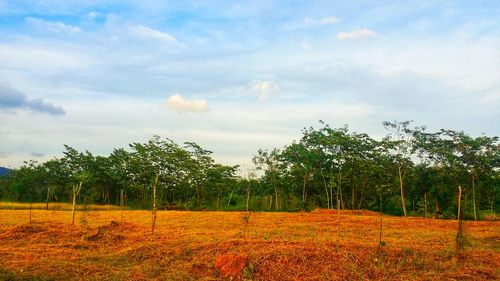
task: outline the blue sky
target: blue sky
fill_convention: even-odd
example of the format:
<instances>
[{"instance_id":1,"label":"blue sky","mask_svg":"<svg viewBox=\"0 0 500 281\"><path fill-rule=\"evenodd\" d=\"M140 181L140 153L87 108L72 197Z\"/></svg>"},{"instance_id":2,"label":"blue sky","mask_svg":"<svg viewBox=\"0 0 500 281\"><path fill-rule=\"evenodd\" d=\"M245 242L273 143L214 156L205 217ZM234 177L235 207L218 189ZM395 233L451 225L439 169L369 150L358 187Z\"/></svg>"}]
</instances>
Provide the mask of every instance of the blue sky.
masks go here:
<instances>
[{"instance_id":1,"label":"blue sky","mask_svg":"<svg viewBox=\"0 0 500 281\"><path fill-rule=\"evenodd\" d=\"M301 128L318 124L320 118L334 127L349 124L352 130L366 132L377 138L387 134L382 125L383 120L414 120L416 125L426 125L432 130L442 128L463 130L472 134L500 135L500 4L496 1L98 1L0 1L0 166L17 167L29 159L43 161L62 154L63 144L100 154L109 154L113 148L125 147L132 142L145 141L155 134L180 142L193 141L214 152L216 160L228 164L250 165L252 155L260 148L281 147L300 137Z\"/></svg>"}]
</instances>

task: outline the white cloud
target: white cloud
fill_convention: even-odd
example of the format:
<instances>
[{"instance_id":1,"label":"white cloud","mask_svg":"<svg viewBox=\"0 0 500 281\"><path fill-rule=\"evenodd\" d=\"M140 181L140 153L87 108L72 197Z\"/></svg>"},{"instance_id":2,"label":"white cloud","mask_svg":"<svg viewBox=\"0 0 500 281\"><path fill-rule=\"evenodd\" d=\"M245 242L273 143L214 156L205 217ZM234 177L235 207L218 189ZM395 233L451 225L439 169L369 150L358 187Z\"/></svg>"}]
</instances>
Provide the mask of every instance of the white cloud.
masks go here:
<instances>
[{"instance_id":1,"label":"white cloud","mask_svg":"<svg viewBox=\"0 0 500 281\"><path fill-rule=\"evenodd\" d=\"M48 31L56 33L78 34L82 31L79 27L62 23L63 22L53 22L31 17L27 17L24 21L37 29L44 31Z\"/></svg>"},{"instance_id":2,"label":"white cloud","mask_svg":"<svg viewBox=\"0 0 500 281\"><path fill-rule=\"evenodd\" d=\"M167 43L178 43L177 39L173 36L167 33L156 30L142 25L138 25L130 27L131 32L136 36L143 39L156 40L161 41Z\"/></svg>"},{"instance_id":3,"label":"white cloud","mask_svg":"<svg viewBox=\"0 0 500 281\"><path fill-rule=\"evenodd\" d=\"M474 134L484 133L498 135L500 100L498 82L500 71L500 42L493 14L481 12L442 32L433 32L446 24L439 19L422 17L429 26L415 28L413 20L391 28L391 34L374 44L363 45L361 50L339 41L374 36L368 28L376 28L365 21L368 14L401 20L400 11L387 9L397 5L382 5L368 11L357 8L356 13L349 15L349 21L365 24L339 29L339 18L304 17L304 11L311 15L336 10L330 6L318 10L301 9L277 17L286 21L270 25L257 24L268 12L228 25L194 19L174 31L180 42L165 32L174 32L164 20L170 14L147 8L136 10L103 10L98 6L92 5L80 10L65 4L56 13L53 1L40 1L37 6L46 2L47 14L38 9L14 15L29 15L46 20L67 22L53 17L59 15L81 15L79 26L85 36L61 36L37 29L22 18L28 30L6 26L0 27L0 78L10 82L31 101L38 97L57 105L63 105L66 114L57 119L48 114L35 114L29 109L16 110L16 114L0 110L1 151L9 153L9 162L18 165L29 158L32 151L46 153L48 158L62 151L62 142L98 153L107 153L132 141L143 141L155 133L181 141L192 140L215 152L215 157L232 159L230 163L249 162L253 153L259 148L279 147L300 137L300 128L314 125L320 118L335 127L348 123L356 131L385 135L381 120L412 119L417 123L442 128L465 130ZM202 92L210 104L209 114L177 114L191 107L193 97L171 97L173 106L164 107L169 94ZM261 100L279 98L279 103L258 103L257 96ZM172 53L169 47L180 47L185 42L187 46ZM284 34L277 43L273 38L273 34ZM334 35L328 36L318 29L328 29ZM380 36L387 33L382 28L376 30ZM3 8L0 0L0 13L9 14ZM108 94L110 99L104 102L102 96ZM89 141L88 135L100 137ZM33 107L41 103L28 103Z\"/></svg>"},{"instance_id":4,"label":"white cloud","mask_svg":"<svg viewBox=\"0 0 500 281\"><path fill-rule=\"evenodd\" d=\"M301 48L305 51L311 50L312 47L310 43L306 41L304 41L303 43L302 41Z\"/></svg>"},{"instance_id":5,"label":"white cloud","mask_svg":"<svg viewBox=\"0 0 500 281\"><path fill-rule=\"evenodd\" d=\"M333 16L329 17L325 17L318 19L313 19L308 17L304 18L304 24L306 27L313 26L319 26L330 25L338 23L341 20L337 17Z\"/></svg>"},{"instance_id":6,"label":"white cloud","mask_svg":"<svg viewBox=\"0 0 500 281\"><path fill-rule=\"evenodd\" d=\"M92 12L89 12L86 16L88 19L93 20L97 18L98 14L98 13L94 11L90 11Z\"/></svg>"},{"instance_id":7,"label":"white cloud","mask_svg":"<svg viewBox=\"0 0 500 281\"><path fill-rule=\"evenodd\" d=\"M269 100L272 95L279 92L280 91L279 86L275 83L271 81L254 81L251 85L250 87L251 91L257 94L260 101L265 101Z\"/></svg>"},{"instance_id":8,"label":"white cloud","mask_svg":"<svg viewBox=\"0 0 500 281\"><path fill-rule=\"evenodd\" d=\"M55 45L53 46L44 46L33 43L28 45L22 44L0 44L0 63L2 66L0 72L8 70L26 74L31 76L35 75L45 75L65 71L77 69L82 69L94 65L95 61L91 57L86 54L68 47L68 45L62 46Z\"/></svg>"},{"instance_id":9,"label":"white cloud","mask_svg":"<svg viewBox=\"0 0 500 281\"><path fill-rule=\"evenodd\" d=\"M167 107L173 109L177 111L184 112L188 111L203 112L208 111L208 105L207 101L203 99L195 100L188 100L178 94L177 94L170 96L167 101Z\"/></svg>"},{"instance_id":10,"label":"white cloud","mask_svg":"<svg viewBox=\"0 0 500 281\"><path fill-rule=\"evenodd\" d=\"M347 40L356 39L360 38L373 37L377 36L377 33L374 32L365 28L361 29L360 29L349 32L341 32L337 34L337 39L340 40Z\"/></svg>"}]
</instances>

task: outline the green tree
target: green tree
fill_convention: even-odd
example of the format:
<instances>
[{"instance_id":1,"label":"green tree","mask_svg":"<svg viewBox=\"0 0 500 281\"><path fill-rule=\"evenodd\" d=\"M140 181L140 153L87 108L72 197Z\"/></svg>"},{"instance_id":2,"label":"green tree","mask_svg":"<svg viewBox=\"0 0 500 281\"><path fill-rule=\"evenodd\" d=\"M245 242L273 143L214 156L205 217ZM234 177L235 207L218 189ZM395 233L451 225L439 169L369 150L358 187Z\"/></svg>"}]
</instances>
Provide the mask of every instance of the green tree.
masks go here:
<instances>
[{"instance_id":1,"label":"green tree","mask_svg":"<svg viewBox=\"0 0 500 281\"><path fill-rule=\"evenodd\" d=\"M391 151L395 161L400 189L402 209L405 217L407 214L407 210L406 205L404 183L405 173L408 166L411 165L411 154L413 149L412 147L414 143L414 135L412 130L408 126L414 121L393 121L395 122L384 121L382 125L391 133L386 138L386 142Z\"/></svg>"},{"instance_id":2,"label":"green tree","mask_svg":"<svg viewBox=\"0 0 500 281\"><path fill-rule=\"evenodd\" d=\"M279 171L279 164L280 150L274 149L270 152L266 150L259 149L257 153L252 160L256 166L257 170L264 170L266 178L270 179L271 186L274 191L275 199L275 209L278 210L280 209L278 194L278 187L277 182Z\"/></svg>"}]
</instances>

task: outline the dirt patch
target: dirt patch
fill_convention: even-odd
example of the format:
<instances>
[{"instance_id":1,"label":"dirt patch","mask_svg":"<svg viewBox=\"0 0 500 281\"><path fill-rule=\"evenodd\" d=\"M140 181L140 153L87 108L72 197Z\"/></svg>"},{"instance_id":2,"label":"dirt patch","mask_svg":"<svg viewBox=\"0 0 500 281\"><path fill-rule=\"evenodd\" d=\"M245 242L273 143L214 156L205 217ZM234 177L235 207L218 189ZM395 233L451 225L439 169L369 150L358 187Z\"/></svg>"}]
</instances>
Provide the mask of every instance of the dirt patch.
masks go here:
<instances>
[{"instance_id":1,"label":"dirt patch","mask_svg":"<svg viewBox=\"0 0 500 281\"><path fill-rule=\"evenodd\" d=\"M487 221L496 221L497 219L496 215L486 215L485 217L484 215L484 220Z\"/></svg>"},{"instance_id":2,"label":"dirt patch","mask_svg":"<svg viewBox=\"0 0 500 281\"><path fill-rule=\"evenodd\" d=\"M223 255L218 258L215 263L215 267L219 270L221 276L226 277L235 278L238 280L240 280L244 270L247 265L248 259L247 255L244 254L236 255L232 253L227 254Z\"/></svg>"},{"instance_id":3,"label":"dirt patch","mask_svg":"<svg viewBox=\"0 0 500 281\"><path fill-rule=\"evenodd\" d=\"M55 243L63 241L71 241L77 239L81 236L81 230L77 227L65 224L53 222L48 222L44 223L40 223L22 224L8 228L0 234L0 240L9 241L17 241L41 243Z\"/></svg>"},{"instance_id":4,"label":"dirt patch","mask_svg":"<svg viewBox=\"0 0 500 281\"><path fill-rule=\"evenodd\" d=\"M377 216L381 214L379 213L374 211L362 210L340 210L341 215L353 215L372 216ZM318 214L338 214L339 211L335 209L324 209L318 208L311 211L311 213Z\"/></svg>"},{"instance_id":5,"label":"dirt patch","mask_svg":"<svg viewBox=\"0 0 500 281\"><path fill-rule=\"evenodd\" d=\"M121 241L126 239L126 235L132 233L137 228L134 224L113 221L108 225L104 225L90 231L86 236L85 240L90 241L113 242Z\"/></svg>"}]
</instances>

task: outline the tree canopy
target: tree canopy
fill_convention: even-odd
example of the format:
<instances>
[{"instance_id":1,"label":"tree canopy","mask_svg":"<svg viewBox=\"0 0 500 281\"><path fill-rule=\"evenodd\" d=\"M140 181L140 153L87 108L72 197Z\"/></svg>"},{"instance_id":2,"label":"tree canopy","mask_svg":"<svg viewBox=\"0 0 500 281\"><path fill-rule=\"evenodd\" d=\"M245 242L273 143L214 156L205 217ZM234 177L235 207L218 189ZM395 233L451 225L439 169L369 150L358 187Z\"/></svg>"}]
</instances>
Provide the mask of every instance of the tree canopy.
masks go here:
<instances>
[{"instance_id":1,"label":"tree canopy","mask_svg":"<svg viewBox=\"0 0 500 281\"><path fill-rule=\"evenodd\" d=\"M425 127L411 127L412 121L395 121L382 123L389 132L385 138L377 140L365 133L351 132L347 125L335 129L321 121L318 128L312 127L302 129L302 138L280 148L259 149L252 159L256 169L246 177L238 172L239 166L227 166L215 162L210 151L193 142L178 144L169 139L156 136L144 143L131 143L127 149L117 148L109 156L97 156L88 151L82 152L64 144L63 157L40 163L31 160L7 175L0 177L0 199L20 201L32 200L41 202L68 201L71 196L71 188L79 184L83 187L79 198L84 197L87 202L106 204L119 204L121 190L127 194L128 205L144 209L151 205L151 192L153 184L157 186L160 207L170 205L186 209L242 209L287 211L318 208L371 209L399 215L428 215L452 217L455 212L458 186L463 188L465 214L471 219L480 219L481 210L495 211L499 206L500 174L500 147L498 137L480 136L474 137L462 131L440 129L436 132L428 132Z\"/></svg>"}]
</instances>

